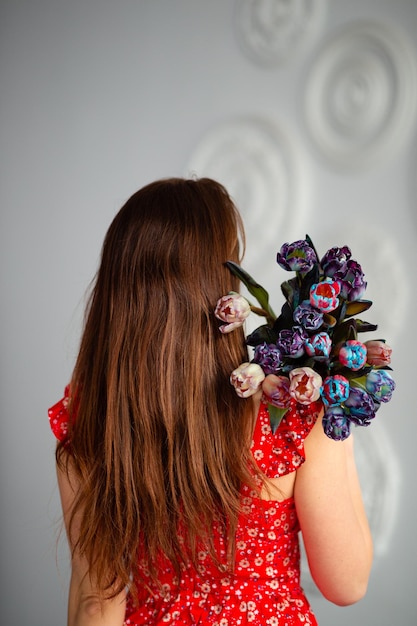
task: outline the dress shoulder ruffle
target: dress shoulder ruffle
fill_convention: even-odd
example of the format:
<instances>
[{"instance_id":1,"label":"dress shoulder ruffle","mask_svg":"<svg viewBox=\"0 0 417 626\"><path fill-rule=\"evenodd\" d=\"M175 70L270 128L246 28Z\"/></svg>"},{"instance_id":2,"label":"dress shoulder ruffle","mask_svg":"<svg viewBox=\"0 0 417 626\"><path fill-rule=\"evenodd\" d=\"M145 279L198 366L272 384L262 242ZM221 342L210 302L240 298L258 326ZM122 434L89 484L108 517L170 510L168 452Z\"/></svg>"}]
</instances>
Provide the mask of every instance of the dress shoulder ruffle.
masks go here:
<instances>
[{"instance_id":1,"label":"dress shoulder ruffle","mask_svg":"<svg viewBox=\"0 0 417 626\"><path fill-rule=\"evenodd\" d=\"M67 385L64 392L64 397L62 398L48 410L49 423L52 431L55 436L60 442L64 442L68 438L69 424L69 415L68 406L70 399L70 390L69 385Z\"/></svg>"},{"instance_id":2,"label":"dress shoulder ruffle","mask_svg":"<svg viewBox=\"0 0 417 626\"><path fill-rule=\"evenodd\" d=\"M274 478L288 474L298 469L305 460L304 445L305 439L313 427L321 411L322 405L320 401L308 405L294 404L284 416L277 430L273 433L271 428L267 404L261 403L254 431L251 449L254 458L258 466L267 477Z\"/></svg>"}]
</instances>

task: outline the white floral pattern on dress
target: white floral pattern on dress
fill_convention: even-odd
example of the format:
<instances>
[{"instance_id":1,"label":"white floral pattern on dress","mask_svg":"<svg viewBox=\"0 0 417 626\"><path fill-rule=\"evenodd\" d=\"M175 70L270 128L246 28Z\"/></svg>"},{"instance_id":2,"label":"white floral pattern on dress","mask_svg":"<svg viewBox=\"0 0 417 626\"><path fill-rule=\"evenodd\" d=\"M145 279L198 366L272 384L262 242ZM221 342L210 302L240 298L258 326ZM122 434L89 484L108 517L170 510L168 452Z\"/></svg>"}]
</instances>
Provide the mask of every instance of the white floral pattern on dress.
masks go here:
<instances>
[{"instance_id":1,"label":"white floral pattern on dress","mask_svg":"<svg viewBox=\"0 0 417 626\"><path fill-rule=\"evenodd\" d=\"M300 624L318 626L315 617L300 585L300 553L298 535L300 530L293 497L280 502L260 499L255 491L244 485L241 490L241 511L236 536L235 570L229 574L216 566L203 546L199 546L197 571L193 567L183 568L179 581L169 561L161 554L157 565L160 587L153 584L139 558L139 567L149 586L139 585L139 603L135 607L129 595L124 626L178 626L204 624L210 626L296 626ZM261 404L253 436L252 453L262 471L270 478L280 476L296 470L304 460L304 440L312 428L320 412L320 402L308 406L294 405L284 417L277 431L273 435L266 405ZM65 397L48 411L51 427L57 439L65 440L68 432L68 388ZM225 544L221 528L215 525L213 531L215 547L220 558L226 559Z\"/></svg>"}]
</instances>

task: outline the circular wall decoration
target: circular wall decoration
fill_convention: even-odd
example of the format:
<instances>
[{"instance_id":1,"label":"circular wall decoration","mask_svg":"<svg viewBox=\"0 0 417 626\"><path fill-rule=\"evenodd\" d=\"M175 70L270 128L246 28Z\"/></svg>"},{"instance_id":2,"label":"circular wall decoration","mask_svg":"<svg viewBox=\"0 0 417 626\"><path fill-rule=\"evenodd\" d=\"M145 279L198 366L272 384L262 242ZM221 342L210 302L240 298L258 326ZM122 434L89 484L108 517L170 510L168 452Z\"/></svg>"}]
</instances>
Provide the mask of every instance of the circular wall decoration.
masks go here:
<instances>
[{"instance_id":1,"label":"circular wall decoration","mask_svg":"<svg viewBox=\"0 0 417 626\"><path fill-rule=\"evenodd\" d=\"M236 27L238 38L245 52L254 60L266 66L274 66L282 63L292 55L306 49L316 37L324 20L324 0L239 0L236 4Z\"/></svg>"},{"instance_id":2,"label":"circular wall decoration","mask_svg":"<svg viewBox=\"0 0 417 626\"><path fill-rule=\"evenodd\" d=\"M368 22L357 22L349 25L341 30L325 44L315 61L308 78L305 97L305 113L308 130L316 146L331 163L344 166L357 167L368 165L393 152L410 134L415 118L417 95L415 57L405 35L398 32L391 26Z\"/></svg>"},{"instance_id":3,"label":"circular wall decoration","mask_svg":"<svg viewBox=\"0 0 417 626\"><path fill-rule=\"evenodd\" d=\"M242 216L248 241L245 258L245 265L249 272L262 252L258 241L262 241L262 249L267 249L270 243L276 246L281 237L282 229L292 224L297 216L297 211L294 187L295 166L293 152L287 140L275 126L263 120L243 119L222 124L216 127L202 139L192 155L186 168L186 175L208 176L222 183L233 198Z\"/></svg>"}]
</instances>

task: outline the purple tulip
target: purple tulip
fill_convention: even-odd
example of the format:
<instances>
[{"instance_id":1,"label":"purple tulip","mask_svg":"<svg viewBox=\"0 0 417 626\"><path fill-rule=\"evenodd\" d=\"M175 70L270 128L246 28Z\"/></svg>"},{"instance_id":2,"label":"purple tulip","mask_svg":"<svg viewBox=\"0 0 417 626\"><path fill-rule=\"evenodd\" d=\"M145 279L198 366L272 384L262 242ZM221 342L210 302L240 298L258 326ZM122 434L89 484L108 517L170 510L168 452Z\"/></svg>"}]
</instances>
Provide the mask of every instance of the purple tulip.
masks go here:
<instances>
[{"instance_id":1,"label":"purple tulip","mask_svg":"<svg viewBox=\"0 0 417 626\"><path fill-rule=\"evenodd\" d=\"M332 344L331 340L329 336L326 332L321 332L305 340L304 346L306 353L310 356L317 356L324 357L328 358L331 350Z\"/></svg>"},{"instance_id":2,"label":"purple tulip","mask_svg":"<svg viewBox=\"0 0 417 626\"><path fill-rule=\"evenodd\" d=\"M289 407L291 402L291 398L289 390L290 386L290 382L288 378L284 376L278 376L271 374L266 377L262 384L263 397L268 403L283 409Z\"/></svg>"},{"instance_id":3,"label":"purple tulip","mask_svg":"<svg viewBox=\"0 0 417 626\"><path fill-rule=\"evenodd\" d=\"M259 365L260 365L266 375L276 374L283 362L280 350L276 345L264 343L256 347L255 349L253 361Z\"/></svg>"},{"instance_id":4,"label":"purple tulip","mask_svg":"<svg viewBox=\"0 0 417 626\"><path fill-rule=\"evenodd\" d=\"M322 325L323 319L323 313L319 310L311 305L311 304L308 300L304 300L294 311L293 318L296 323L302 326L307 330L317 330Z\"/></svg>"},{"instance_id":5,"label":"purple tulip","mask_svg":"<svg viewBox=\"0 0 417 626\"><path fill-rule=\"evenodd\" d=\"M379 402L387 402L391 399L393 391L395 390L395 382L386 370L373 370L367 375L366 382L366 390Z\"/></svg>"},{"instance_id":6,"label":"purple tulip","mask_svg":"<svg viewBox=\"0 0 417 626\"><path fill-rule=\"evenodd\" d=\"M360 265L355 260L347 260L345 267L336 272L334 277L341 283L341 289L340 296L349 301L354 301L360 299L366 290L367 284L364 279L364 274Z\"/></svg>"},{"instance_id":7,"label":"purple tulip","mask_svg":"<svg viewBox=\"0 0 417 626\"><path fill-rule=\"evenodd\" d=\"M306 273L311 270L314 265L318 260L314 250L305 240L299 240L290 244L288 243L283 244L280 250L277 254L277 262L284 270Z\"/></svg>"},{"instance_id":8,"label":"purple tulip","mask_svg":"<svg viewBox=\"0 0 417 626\"><path fill-rule=\"evenodd\" d=\"M347 415L340 406L329 406L324 414L322 422L325 434L330 438L336 440L344 440L350 436L350 422Z\"/></svg>"},{"instance_id":9,"label":"purple tulip","mask_svg":"<svg viewBox=\"0 0 417 626\"><path fill-rule=\"evenodd\" d=\"M339 271L343 270L346 266L347 261L351 258L351 251L348 246L344 246L341 248L337 247L333 247L326 252L320 263L326 277L332 277Z\"/></svg>"},{"instance_id":10,"label":"purple tulip","mask_svg":"<svg viewBox=\"0 0 417 626\"><path fill-rule=\"evenodd\" d=\"M375 404L370 394L360 388L355 387L351 387L348 398L344 403L345 408L349 410L349 419L360 426L368 426L375 415L376 409Z\"/></svg>"},{"instance_id":11,"label":"purple tulip","mask_svg":"<svg viewBox=\"0 0 417 626\"><path fill-rule=\"evenodd\" d=\"M292 329L285 329L280 331L277 342L277 346L283 356L294 358L300 358L304 353L304 343L308 336L307 334L301 326L293 326Z\"/></svg>"}]
</instances>

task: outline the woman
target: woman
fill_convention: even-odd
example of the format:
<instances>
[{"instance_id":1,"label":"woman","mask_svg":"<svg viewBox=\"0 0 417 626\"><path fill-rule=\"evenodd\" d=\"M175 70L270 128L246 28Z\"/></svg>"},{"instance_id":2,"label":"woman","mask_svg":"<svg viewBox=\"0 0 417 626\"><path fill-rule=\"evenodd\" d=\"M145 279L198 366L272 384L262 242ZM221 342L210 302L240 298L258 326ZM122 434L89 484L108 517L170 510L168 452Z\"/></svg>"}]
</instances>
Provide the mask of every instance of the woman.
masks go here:
<instances>
[{"instance_id":1,"label":"woman","mask_svg":"<svg viewBox=\"0 0 417 626\"><path fill-rule=\"evenodd\" d=\"M339 605L353 604L365 594L372 560L372 547L353 456L352 439L336 443L323 434L320 403L285 417L274 436L268 429L268 412L259 395L239 400L229 382L230 372L247 358L243 330L223 335L213 311L221 294L239 290L237 280L224 264L228 260L239 262L239 239L244 240L240 216L225 189L213 180L168 179L150 184L133 195L114 218L104 241L101 261L88 307L78 358L64 399L50 409L51 425L59 440L57 455L58 479L72 559L68 620L69 626L163 624L317 624L299 583L298 530L302 532L312 576L325 597ZM288 464L285 472L277 472L266 463L272 450ZM297 432L296 450L287 450L289 430Z\"/></svg>"}]
</instances>

